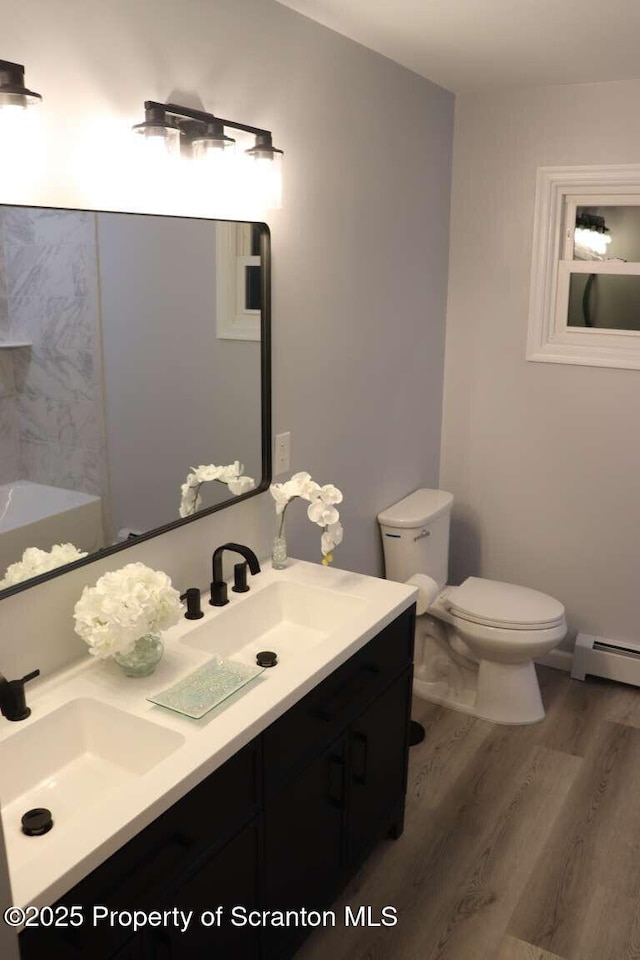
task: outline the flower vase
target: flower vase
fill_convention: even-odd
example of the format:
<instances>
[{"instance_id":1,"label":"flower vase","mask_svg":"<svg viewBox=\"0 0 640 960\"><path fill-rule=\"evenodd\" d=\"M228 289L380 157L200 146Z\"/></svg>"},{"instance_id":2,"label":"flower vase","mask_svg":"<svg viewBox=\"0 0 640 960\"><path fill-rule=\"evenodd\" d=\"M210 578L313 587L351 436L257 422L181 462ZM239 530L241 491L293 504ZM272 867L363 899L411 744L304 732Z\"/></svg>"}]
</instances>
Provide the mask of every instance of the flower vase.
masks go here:
<instances>
[{"instance_id":1,"label":"flower vase","mask_svg":"<svg viewBox=\"0 0 640 960\"><path fill-rule=\"evenodd\" d=\"M287 565L288 556L287 553L287 545L286 538L280 534L274 537L271 556L272 568L278 570L284 569Z\"/></svg>"},{"instance_id":2,"label":"flower vase","mask_svg":"<svg viewBox=\"0 0 640 960\"><path fill-rule=\"evenodd\" d=\"M113 657L127 677L144 677L153 673L163 654L164 646L161 637L153 634L147 634L137 639L132 650L127 653L115 653Z\"/></svg>"}]
</instances>

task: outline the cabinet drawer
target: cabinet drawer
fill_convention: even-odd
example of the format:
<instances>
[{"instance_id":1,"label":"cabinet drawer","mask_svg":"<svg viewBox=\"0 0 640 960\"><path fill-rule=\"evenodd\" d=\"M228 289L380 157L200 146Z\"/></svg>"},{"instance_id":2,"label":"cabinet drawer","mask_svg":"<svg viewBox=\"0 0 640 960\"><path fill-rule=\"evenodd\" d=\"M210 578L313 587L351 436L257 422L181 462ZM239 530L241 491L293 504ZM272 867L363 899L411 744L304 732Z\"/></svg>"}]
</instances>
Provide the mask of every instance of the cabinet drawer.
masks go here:
<instances>
[{"instance_id":1,"label":"cabinet drawer","mask_svg":"<svg viewBox=\"0 0 640 960\"><path fill-rule=\"evenodd\" d=\"M412 662L414 637L415 607L411 607L397 618L352 657L265 731L263 742L266 793L273 793L311 757L337 737L356 716L397 676Z\"/></svg>"},{"instance_id":2,"label":"cabinet drawer","mask_svg":"<svg viewBox=\"0 0 640 960\"><path fill-rule=\"evenodd\" d=\"M20 936L22 960L87 958L90 954L94 960L111 956L129 934L124 929L90 926L93 905L103 905L111 909L157 909L165 887L184 871L208 848L214 849L228 840L231 834L258 812L260 804L260 740L254 740L135 837L65 895L58 903L65 906L79 905L84 908L85 924L76 928L25 930Z\"/></svg>"}]
</instances>

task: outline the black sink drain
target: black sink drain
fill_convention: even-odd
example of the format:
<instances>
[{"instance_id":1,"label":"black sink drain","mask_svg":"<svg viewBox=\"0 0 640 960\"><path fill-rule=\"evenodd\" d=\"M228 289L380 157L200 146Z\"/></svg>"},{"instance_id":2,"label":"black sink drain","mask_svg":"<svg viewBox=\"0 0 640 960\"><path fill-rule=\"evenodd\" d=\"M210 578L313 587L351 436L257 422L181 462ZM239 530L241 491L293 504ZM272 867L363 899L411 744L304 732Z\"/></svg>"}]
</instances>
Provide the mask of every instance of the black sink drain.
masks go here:
<instances>
[{"instance_id":1,"label":"black sink drain","mask_svg":"<svg viewBox=\"0 0 640 960\"><path fill-rule=\"evenodd\" d=\"M40 836L45 834L50 831L53 826L53 821L51 811L46 808L35 808L28 810L21 818L22 830L27 836Z\"/></svg>"},{"instance_id":2,"label":"black sink drain","mask_svg":"<svg viewBox=\"0 0 640 960\"><path fill-rule=\"evenodd\" d=\"M261 651L256 656L256 660L258 665L265 668L269 668L275 666L277 663L277 654L272 651Z\"/></svg>"}]
</instances>

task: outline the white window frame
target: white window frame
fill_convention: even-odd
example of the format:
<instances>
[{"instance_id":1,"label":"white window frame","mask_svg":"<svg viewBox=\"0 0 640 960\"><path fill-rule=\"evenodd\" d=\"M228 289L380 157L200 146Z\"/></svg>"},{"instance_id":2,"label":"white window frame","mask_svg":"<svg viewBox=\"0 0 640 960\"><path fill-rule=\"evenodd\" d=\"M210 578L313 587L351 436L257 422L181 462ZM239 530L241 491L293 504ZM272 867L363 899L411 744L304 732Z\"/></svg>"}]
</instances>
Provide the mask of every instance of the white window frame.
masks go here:
<instances>
[{"instance_id":1,"label":"white window frame","mask_svg":"<svg viewBox=\"0 0 640 960\"><path fill-rule=\"evenodd\" d=\"M640 263L613 261L582 261L573 259L573 235L576 206L598 206L616 203L623 205L640 205L640 165L610 165L605 166L553 167L539 168L537 174L527 350L527 360L536 361L640 369L640 331L619 330L591 327L570 327L567 322L570 277L572 273L596 273L612 275L640 275Z\"/></svg>"},{"instance_id":2,"label":"white window frame","mask_svg":"<svg viewBox=\"0 0 640 960\"><path fill-rule=\"evenodd\" d=\"M260 341L261 337L261 310L247 309L245 301L245 272L247 266L260 265L262 259L258 256L251 256L248 251L248 243L239 229L247 225L225 222L216 223L216 334L219 339L250 340Z\"/></svg>"}]
</instances>

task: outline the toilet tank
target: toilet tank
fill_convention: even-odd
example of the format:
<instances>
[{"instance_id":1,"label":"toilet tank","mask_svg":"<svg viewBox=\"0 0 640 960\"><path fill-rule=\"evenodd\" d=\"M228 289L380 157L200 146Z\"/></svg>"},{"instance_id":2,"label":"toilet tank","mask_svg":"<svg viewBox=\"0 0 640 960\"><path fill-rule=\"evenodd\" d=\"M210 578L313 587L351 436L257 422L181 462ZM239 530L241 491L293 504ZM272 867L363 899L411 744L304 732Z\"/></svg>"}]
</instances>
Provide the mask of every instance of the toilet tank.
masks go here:
<instances>
[{"instance_id":1,"label":"toilet tank","mask_svg":"<svg viewBox=\"0 0 640 960\"><path fill-rule=\"evenodd\" d=\"M381 531L384 554L386 579L404 582L415 573L429 574L441 588L447 583L448 569L450 519L453 495L445 491L433 489L419 489L377 515Z\"/></svg>"}]
</instances>

